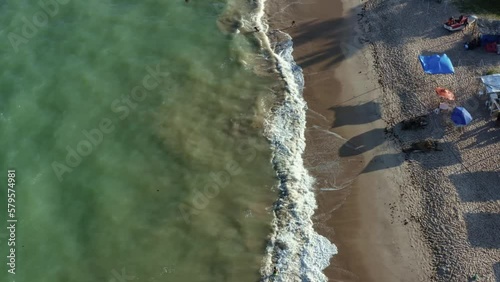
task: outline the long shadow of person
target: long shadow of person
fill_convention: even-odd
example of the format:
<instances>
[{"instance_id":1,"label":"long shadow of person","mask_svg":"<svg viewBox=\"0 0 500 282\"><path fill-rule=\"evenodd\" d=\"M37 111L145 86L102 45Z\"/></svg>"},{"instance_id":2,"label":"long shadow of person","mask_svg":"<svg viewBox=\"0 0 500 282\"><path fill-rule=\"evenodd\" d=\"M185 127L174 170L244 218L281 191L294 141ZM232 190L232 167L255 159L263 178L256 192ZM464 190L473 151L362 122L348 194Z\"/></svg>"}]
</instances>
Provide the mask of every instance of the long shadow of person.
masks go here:
<instances>
[{"instance_id":1,"label":"long shadow of person","mask_svg":"<svg viewBox=\"0 0 500 282\"><path fill-rule=\"evenodd\" d=\"M339 152L339 157L347 157L362 154L382 144L385 140L385 128L376 128L361 134L353 137L346 142L340 147Z\"/></svg>"},{"instance_id":2,"label":"long shadow of person","mask_svg":"<svg viewBox=\"0 0 500 282\"><path fill-rule=\"evenodd\" d=\"M391 168L399 166L405 161L404 154L400 153L388 153L390 154L386 154L378 155L371 159L369 163L366 166L361 173L368 173L374 171L382 170Z\"/></svg>"},{"instance_id":3,"label":"long shadow of person","mask_svg":"<svg viewBox=\"0 0 500 282\"><path fill-rule=\"evenodd\" d=\"M370 101L363 104L357 105L335 106L328 109L334 112L335 121L332 125L332 129L346 125L353 125L370 123L379 119L380 117L380 107L378 103L374 101ZM352 115L357 112L359 115Z\"/></svg>"}]
</instances>

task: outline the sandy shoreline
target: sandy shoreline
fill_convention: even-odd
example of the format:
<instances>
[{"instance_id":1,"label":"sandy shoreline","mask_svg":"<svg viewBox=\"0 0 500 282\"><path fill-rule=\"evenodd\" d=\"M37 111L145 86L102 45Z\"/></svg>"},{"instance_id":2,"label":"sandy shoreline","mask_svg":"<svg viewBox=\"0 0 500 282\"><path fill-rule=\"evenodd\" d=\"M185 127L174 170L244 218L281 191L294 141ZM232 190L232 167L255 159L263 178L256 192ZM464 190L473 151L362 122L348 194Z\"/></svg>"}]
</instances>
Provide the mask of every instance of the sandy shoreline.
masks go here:
<instances>
[{"instance_id":1,"label":"sandy shoreline","mask_svg":"<svg viewBox=\"0 0 500 282\"><path fill-rule=\"evenodd\" d=\"M304 96L308 104L305 161L306 167L316 179L317 197L319 208L314 219L316 230L337 245L339 251L325 272L331 281L465 281L469 275L478 273L488 281L493 281L500 273L499 241L483 231L493 232L500 221L495 219L500 210L499 197L491 196L483 204L471 201L463 203L464 189L472 189L475 196L489 186L499 187L499 157L490 153L498 149L498 142L488 142L482 146L474 147L470 138L478 138L478 131L486 130L493 139L495 134L488 131L489 121L483 114L480 105L471 110L478 120L468 132L469 142L443 123L443 116L433 117L433 132L401 133L396 124L406 118L430 112L435 106L436 100L432 90L437 84L464 92L458 102L469 101L475 91L472 87L475 77L500 59L480 53L463 58L460 43L464 35L443 33L434 22L421 22L421 16L427 14L432 18L447 17L450 13L457 14L453 7L419 1L372 1L367 4L348 0L343 3L324 0L289 3L283 0L274 0L267 3L269 22L272 29L281 29L293 36L295 61L304 69L305 85ZM424 76L415 57L421 52L443 52L461 61L454 76L442 77ZM448 149L439 154L404 156L399 146L418 139L432 137L448 144ZM409 19L416 24L405 27L400 22ZM491 64L475 65L483 56ZM488 188L490 193L500 193L497 188ZM471 216L478 219L479 224L469 220ZM461 162L454 161L457 155L463 157ZM468 186L459 187L465 178ZM482 179L479 186L473 178ZM395 54L404 61L394 59Z\"/></svg>"},{"instance_id":2,"label":"sandy shoreline","mask_svg":"<svg viewBox=\"0 0 500 282\"><path fill-rule=\"evenodd\" d=\"M331 281L424 281L429 267L409 259L419 257L425 262L425 247L416 231L403 224L406 216L402 210L398 183L402 183L398 169L362 173L366 165L376 152L395 151L389 144L379 147L385 140L385 124L381 119L380 103L382 94L372 67L369 48L359 43L360 31L355 31L361 6L346 2L343 11L341 2L319 1L290 5L283 11L284 4L276 0L271 3L270 9L283 12L273 16L270 23L273 28L285 29L294 39L294 59L303 68L306 85L304 95L309 107L307 119L305 162L309 171L317 180L317 197L319 208L314 219L317 231L331 240L339 249L339 254L334 257L325 273ZM286 28L293 20L297 23L294 27Z\"/></svg>"}]
</instances>

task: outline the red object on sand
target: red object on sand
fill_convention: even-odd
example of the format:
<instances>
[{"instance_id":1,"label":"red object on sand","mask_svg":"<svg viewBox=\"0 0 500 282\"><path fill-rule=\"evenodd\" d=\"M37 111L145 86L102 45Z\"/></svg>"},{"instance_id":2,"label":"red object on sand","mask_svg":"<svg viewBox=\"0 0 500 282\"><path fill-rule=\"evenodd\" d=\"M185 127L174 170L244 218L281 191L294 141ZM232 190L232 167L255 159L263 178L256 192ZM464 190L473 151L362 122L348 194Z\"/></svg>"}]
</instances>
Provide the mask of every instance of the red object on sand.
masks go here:
<instances>
[{"instance_id":1,"label":"red object on sand","mask_svg":"<svg viewBox=\"0 0 500 282\"><path fill-rule=\"evenodd\" d=\"M453 93L449 90L441 87L437 87L435 90L438 96L439 96L446 99L451 100L455 100L455 97Z\"/></svg>"},{"instance_id":2,"label":"red object on sand","mask_svg":"<svg viewBox=\"0 0 500 282\"><path fill-rule=\"evenodd\" d=\"M496 42L492 42L490 43L489 43L485 45L485 49L487 52L496 53L497 51L497 44Z\"/></svg>"},{"instance_id":3,"label":"red object on sand","mask_svg":"<svg viewBox=\"0 0 500 282\"><path fill-rule=\"evenodd\" d=\"M448 21L443 24L444 28L450 31L456 31L463 30L469 24L470 24L474 23L477 19L477 17L473 15L467 16L465 16L461 15L459 19L450 18Z\"/></svg>"}]
</instances>

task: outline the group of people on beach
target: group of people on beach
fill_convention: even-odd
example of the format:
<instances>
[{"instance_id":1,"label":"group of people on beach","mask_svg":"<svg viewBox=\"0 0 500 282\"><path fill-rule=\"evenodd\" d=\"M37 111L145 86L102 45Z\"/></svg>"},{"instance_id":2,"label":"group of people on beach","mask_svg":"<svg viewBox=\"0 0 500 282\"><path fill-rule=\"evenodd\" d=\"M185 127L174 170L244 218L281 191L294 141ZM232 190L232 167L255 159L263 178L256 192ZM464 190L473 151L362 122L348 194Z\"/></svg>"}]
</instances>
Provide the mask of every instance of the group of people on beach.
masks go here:
<instances>
[{"instance_id":1,"label":"group of people on beach","mask_svg":"<svg viewBox=\"0 0 500 282\"><path fill-rule=\"evenodd\" d=\"M468 24L468 20L463 15L459 15L461 16L457 19L453 18L455 17L450 17L446 23L449 26L456 24L463 24L467 25Z\"/></svg>"}]
</instances>

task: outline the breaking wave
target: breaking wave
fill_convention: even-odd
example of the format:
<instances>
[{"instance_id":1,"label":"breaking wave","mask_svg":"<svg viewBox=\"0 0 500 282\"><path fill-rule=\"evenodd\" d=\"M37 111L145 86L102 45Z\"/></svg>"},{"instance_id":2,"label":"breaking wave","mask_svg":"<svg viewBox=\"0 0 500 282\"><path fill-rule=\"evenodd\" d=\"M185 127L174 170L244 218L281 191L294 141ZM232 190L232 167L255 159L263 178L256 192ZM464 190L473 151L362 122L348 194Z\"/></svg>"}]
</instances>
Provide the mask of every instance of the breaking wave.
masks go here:
<instances>
[{"instance_id":1,"label":"breaking wave","mask_svg":"<svg viewBox=\"0 0 500 282\"><path fill-rule=\"evenodd\" d=\"M246 32L256 28L261 31L254 36L261 41L260 45L265 49L264 56L273 62L275 68L283 84L283 92L278 95L280 99L266 122L265 129L273 151L272 163L279 179L279 196L273 207L274 217L272 224L272 229L261 269L261 281L328 281L327 277L322 272L329 264L330 258L337 253L337 248L324 237L314 231L312 217L317 206L313 186L314 180L308 173L304 166L302 157L305 147L306 111L308 106L303 98L304 79L302 70L295 62L292 55L293 47L292 38L287 34L278 30L269 31L269 27L263 19L265 14L265 0L246 0L251 12L242 17L241 23L238 27Z\"/></svg>"},{"instance_id":2,"label":"breaking wave","mask_svg":"<svg viewBox=\"0 0 500 282\"><path fill-rule=\"evenodd\" d=\"M313 186L314 180L308 173L304 166L302 157L305 147L306 111L308 106L303 98L304 79L302 69L296 64L292 55L293 49L293 40L288 34L278 30L269 31L269 27L264 20L265 10L265 0L235 0L229 3L228 7L221 17L219 23L225 27L225 31L236 34L240 33L249 35L259 40L259 44L264 50L263 56L267 63L272 62L274 71L278 73L283 85L278 94L279 99L265 123L266 136L270 142L273 153L272 163L279 179L279 196L273 207L274 218L271 224L272 228L261 269L261 281L265 282L270 281L328 281L327 277L322 272L329 264L330 258L337 253L337 247L326 238L316 233L313 227L312 217L317 206ZM254 33L255 29L262 32Z\"/></svg>"},{"instance_id":3,"label":"breaking wave","mask_svg":"<svg viewBox=\"0 0 500 282\"><path fill-rule=\"evenodd\" d=\"M330 258L337 253L336 247L324 237L315 232L311 218L317 206L313 188L314 180L308 173L304 166L302 157L305 147L306 110L307 106L302 96L304 84L302 70L295 62L292 55L293 47L292 37L280 31L275 31L275 36L281 40L275 43L274 49L277 69L284 80L286 86L283 100L273 113L272 119L267 123L268 138L271 142L273 153L273 164L279 178L279 197L274 207L275 219L273 223L273 230L262 269L263 281L323 281L327 281L326 276L321 271L329 265ZM273 274L275 266L278 271L277 275Z\"/></svg>"}]
</instances>

